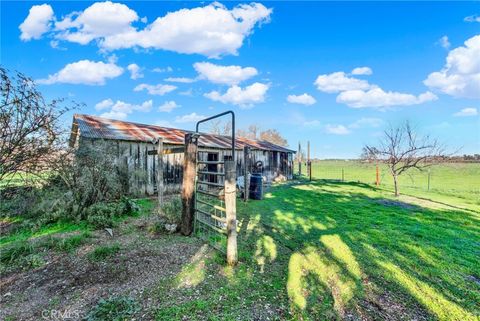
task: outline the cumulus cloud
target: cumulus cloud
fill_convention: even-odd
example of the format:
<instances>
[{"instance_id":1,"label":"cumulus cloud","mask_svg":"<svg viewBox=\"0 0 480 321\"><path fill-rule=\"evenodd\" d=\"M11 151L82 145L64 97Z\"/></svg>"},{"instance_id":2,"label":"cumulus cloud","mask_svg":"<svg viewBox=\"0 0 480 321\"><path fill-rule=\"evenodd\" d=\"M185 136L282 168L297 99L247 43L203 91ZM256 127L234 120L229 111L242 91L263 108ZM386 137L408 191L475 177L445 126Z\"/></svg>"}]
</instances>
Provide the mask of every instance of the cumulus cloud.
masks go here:
<instances>
[{"instance_id":1,"label":"cumulus cloud","mask_svg":"<svg viewBox=\"0 0 480 321\"><path fill-rule=\"evenodd\" d=\"M439 45L444 48L447 49L451 46L451 44L448 38L448 36L444 35L446 36L441 37L438 42Z\"/></svg>"},{"instance_id":2,"label":"cumulus cloud","mask_svg":"<svg viewBox=\"0 0 480 321\"><path fill-rule=\"evenodd\" d=\"M369 67L356 67L358 68L354 68L351 72L352 75L372 75L373 72L371 68Z\"/></svg>"},{"instance_id":3,"label":"cumulus cloud","mask_svg":"<svg viewBox=\"0 0 480 321\"><path fill-rule=\"evenodd\" d=\"M20 24L19 28L21 32L20 39L24 41L28 41L32 39L40 39L44 33L50 31L54 17L54 12L51 6L47 4L43 4L41 5L35 5L30 8L29 13L25 20Z\"/></svg>"},{"instance_id":4,"label":"cumulus cloud","mask_svg":"<svg viewBox=\"0 0 480 321\"><path fill-rule=\"evenodd\" d=\"M478 15L470 15L472 16L468 16L464 18L464 21L469 22L480 22L480 16Z\"/></svg>"},{"instance_id":5,"label":"cumulus cloud","mask_svg":"<svg viewBox=\"0 0 480 321\"><path fill-rule=\"evenodd\" d=\"M289 95L287 96L287 100L288 102L296 104L311 105L315 104L316 102L315 98L308 94L305 93L301 95Z\"/></svg>"},{"instance_id":6,"label":"cumulus cloud","mask_svg":"<svg viewBox=\"0 0 480 321\"><path fill-rule=\"evenodd\" d=\"M206 116L197 114L198 113L192 112L194 113L184 115L182 116L176 117L175 122L178 123L183 123L198 122L198 121L206 118Z\"/></svg>"},{"instance_id":7,"label":"cumulus cloud","mask_svg":"<svg viewBox=\"0 0 480 321\"><path fill-rule=\"evenodd\" d=\"M173 70L173 68L169 66L165 68L161 68L157 67L151 70L154 72L161 73L168 72L172 72Z\"/></svg>"},{"instance_id":8,"label":"cumulus cloud","mask_svg":"<svg viewBox=\"0 0 480 321\"><path fill-rule=\"evenodd\" d=\"M265 95L269 88L269 85L260 83L257 82L249 86L242 88L236 85L230 87L223 95L217 91L213 91L209 93L204 94L204 96L214 101L218 101L226 104L230 104L237 105L243 108L247 108L253 106L253 104L262 103L265 99Z\"/></svg>"},{"instance_id":9,"label":"cumulus cloud","mask_svg":"<svg viewBox=\"0 0 480 321\"><path fill-rule=\"evenodd\" d=\"M176 89L177 87L172 85L168 85L162 84L152 85L143 83L138 85L134 88L134 91L140 91L145 90L151 95L158 95L162 96Z\"/></svg>"},{"instance_id":10,"label":"cumulus cloud","mask_svg":"<svg viewBox=\"0 0 480 321\"><path fill-rule=\"evenodd\" d=\"M439 71L431 73L424 82L429 88L458 98L465 98L480 99L480 35L477 35L465 41L464 45L454 49L448 53L444 67Z\"/></svg>"},{"instance_id":11,"label":"cumulus cloud","mask_svg":"<svg viewBox=\"0 0 480 321\"><path fill-rule=\"evenodd\" d=\"M365 90L370 88L371 86L368 81L359 79L352 77L348 77L345 72L340 71L329 74L324 74L318 76L314 83L320 91L328 93L337 93L342 91L353 90Z\"/></svg>"},{"instance_id":12,"label":"cumulus cloud","mask_svg":"<svg viewBox=\"0 0 480 321\"><path fill-rule=\"evenodd\" d=\"M135 104L128 103L118 100L114 103L112 99L106 99L96 104L96 110L102 110L109 109L109 111L102 113L100 116L105 118L123 120L127 118L129 114L135 111L146 112L151 111L153 105L153 101L151 100L146 101L139 105Z\"/></svg>"},{"instance_id":13,"label":"cumulus cloud","mask_svg":"<svg viewBox=\"0 0 480 321\"><path fill-rule=\"evenodd\" d=\"M195 70L199 73L199 78L206 79L213 83L220 84L232 85L236 85L245 80L257 75L258 71L252 67L248 67L242 68L242 67L233 65L229 66L223 66L214 64L207 62L203 62L199 63L196 63L193 65Z\"/></svg>"},{"instance_id":14,"label":"cumulus cloud","mask_svg":"<svg viewBox=\"0 0 480 321\"><path fill-rule=\"evenodd\" d=\"M465 108L454 114L454 116L458 117L462 117L477 116L478 114L478 112L477 108Z\"/></svg>"},{"instance_id":15,"label":"cumulus cloud","mask_svg":"<svg viewBox=\"0 0 480 321\"><path fill-rule=\"evenodd\" d=\"M325 131L330 134L341 135L345 135L350 134L350 131L346 126L342 125L335 125L327 124L325 127Z\"/></svg>"},{"instance_id":16,"label":"cumulus cloud","mask_svg":"<svg viewBox=\"0 0 480 321\"><path fill-rule=\"evenodd\" d=\"M123 69L112 62L105 63L103 62L98 62L87 60L80 60L80 61L68 64L63 68L61 70L45 79L41 79L37 80L38 83L43 84L65 83L72 84L100 85L104 85L107 79L115 78L119 76L123 73Z\"/></svg>"},{"instance_id":17,"label":"cumulus cloud","mask_svg":"<svg viewBox=\"0 0 480 321\"><path fill-rule=\"evenodd\" d=\"M164 112L170 112L175 109L180 107L182 106L178 105L175 101L167 101L159 107L159 111Z\"/></svg>"},{"instance_id":18,"label":"cumulus cloud","mask_svg":"<svg viewBox=\"0 0 480 321\"><path fill-rule=\"evenodd\" d=\"M134 80L141 78L145 77L144 76L142 72L142 68L141 68L136 64L135 63L128 65L127 68L130 72L131 73L130 78Z\"/></svg>"},{"instance_id":19,"label":"cumulus cloud","mask_svg":"<svg viewBox=\"0 0 480 321\"><path fill-rule=\"evenodd\" d=\"M192 83L196 81L196 79L195 78L179 77L171 77L164 79L164 80L168 82L187 83Z\"/></svg>"},{"instance_id":20,"label":"cumulus cloud","mask_svg":"<svg viewBox=\"0 0 480 321\"><path fill-rule=\"evenodd\" d=\"M337 102L346 104L351 107L355 108L376 107L387 107L403 105L414 105L436 100L437 96L428 91L417 96L409 94L391 91L385 91L378 87L376 87L367 91L361 90L354 90L344 91L339 94L336 99Z\"/></svg>"},{"instance_id":21,"label":"cumulus cloud","mask_svg":"<svg viewBox=\"0 0 480 321\"><path fill-rule=\"evenodd\" d=\"M187 54L199 54L212 58L216 58L226 55L237 55L246 38L251 34L256 26L269 21L272 10L259 3L240 4L230 9L218 2L190 9L184 8L156 18L152 23L148 24L146 19L140 19L137 13L126 5L109 1L97 2L82 11L70 13L61 20L56 22L51 34L55 39L86 45L94 40L101 50L108 51L127 48L136 48L167 50ZM39 37L51 28L44 27L48 19L44 18L41 25L43 29L31 28L25 30L35 30L35 39ZM26 33L26 39L32 38L31 34Z\"/></svg>"}]
</instances>

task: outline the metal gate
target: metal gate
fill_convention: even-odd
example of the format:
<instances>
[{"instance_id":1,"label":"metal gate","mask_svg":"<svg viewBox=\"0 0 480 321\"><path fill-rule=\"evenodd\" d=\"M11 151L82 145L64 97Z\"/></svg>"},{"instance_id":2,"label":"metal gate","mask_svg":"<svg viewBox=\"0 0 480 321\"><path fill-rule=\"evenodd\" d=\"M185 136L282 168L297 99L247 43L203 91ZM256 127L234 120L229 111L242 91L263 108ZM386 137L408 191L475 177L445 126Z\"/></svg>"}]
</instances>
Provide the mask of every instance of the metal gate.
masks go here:
<instances>
[{"instance_id":1,"label":"metal gate","mask_svg":"<svg viewBox=\"0 0 480 321\"><path fill-rule=\"evenodd\" d=\"M207 118L198 122L196 126L196 133L201 139L201 133L199 133L199 125L204 122L229 114L232 116L232 124L231 155L219 160L219 154L197 148L196 163L195 188L194 207L194 233L217 249L227 254L227 262L230 264L235 264L237 260L236 227L236 177L235 154L235 117L233 111L228 111L223 113Z\"/></svg>"}]
</instances>

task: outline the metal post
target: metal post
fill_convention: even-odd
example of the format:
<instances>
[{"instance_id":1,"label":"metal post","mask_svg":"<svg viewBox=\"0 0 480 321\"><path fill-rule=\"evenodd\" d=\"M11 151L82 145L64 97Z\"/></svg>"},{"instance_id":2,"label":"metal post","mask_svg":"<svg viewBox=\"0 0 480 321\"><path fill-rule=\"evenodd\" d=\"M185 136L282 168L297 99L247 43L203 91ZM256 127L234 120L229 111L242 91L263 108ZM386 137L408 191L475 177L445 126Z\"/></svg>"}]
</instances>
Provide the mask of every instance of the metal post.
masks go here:
<instances>
[{"instance_id":1,"label":"metal post","mask_svg":"<svg viewBox=\"0 0 480 321\"><path fill-rule=\"evenodd\" d=\"M184 163L183 172L183 180L181 197L182 199L182 220L181 233L184 235L190 235L193 231L193 223L195 211L195 183L196 169L197 147L197 136L193 134L185 134L185 141Z\"/></svg>"},{"instance_id":2,"label":"metal post","mask_svg":"<svg viewBox=\"0 0 480 321\"><path fill-rule=\"evenodd\" d=\"M249 195L249 178L248 176L249 172L249 168L250 152L250 148L249 146L245 146L244 149L244 199L245 203L248 199Z\"/></svg>"},{"instance_id":3,"label":"metal post","mask_svg":"<svg viewBox=\"0 0 480 321\"><path fill-rule=\"evenodd\" d=\"M227 263L232 266L237 263L237 232L236 228L237 224L236 219L236 170L234 161L229 160L225 162L225 170L225 205L227 225Z\"/></svg>"},{"instance_id":4,"label":"metal post","mask_svg":"<svg viewBox=\"0 0 480 321\"><path fill-rule=\"evenodd\" d=\"M163 138L159 137L158 139L157 154L157 187L158 203L160 207L163 203L164 182L163 177Z\"/></svg>"},{"instance_id":5,"label":"metal post","mask_svg":"<svg viewBox=\"0 0 480 321\"><path fill-rule=\"evenodd\" d=\"M301 145L299 141L298 150L298 160L299 172L299 176L303 175L302 174L302 156Z\"/></svg>"}]
</instances>

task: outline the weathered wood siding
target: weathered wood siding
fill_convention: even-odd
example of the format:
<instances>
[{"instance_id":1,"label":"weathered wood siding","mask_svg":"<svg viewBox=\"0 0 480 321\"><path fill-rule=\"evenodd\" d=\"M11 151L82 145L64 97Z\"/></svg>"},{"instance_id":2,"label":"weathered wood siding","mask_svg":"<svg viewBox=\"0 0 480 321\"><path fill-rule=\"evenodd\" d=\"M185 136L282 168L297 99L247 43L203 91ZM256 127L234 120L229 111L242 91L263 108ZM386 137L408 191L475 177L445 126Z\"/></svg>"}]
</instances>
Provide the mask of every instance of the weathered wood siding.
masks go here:
<instances>
[{"instance_id":1,"label":"weathered wood siding","mask_svg":"<svg viewBox=\"0 0 480 321\"><path fill-rule=\"evenodd\" d=\"M130 194L139 196L144 195L152 195L156 193L157 186L156 181L158 166L158 156L152 153L149 156L149 151L153 151L157 149L153 143L112 140L103 140L102 143L113 145L117 152L116 158L116 162L118 166L123 166L128 174L129 182L129 190ZM288 153L258 150L251 150L251 161L246 165L250 172L254 164L258 161L263 162L263 174L269 181L279 175L283 175L290 179L293 177L293 160L292 153ZM174 154L168 154L163 156L163 176L165 193L176 193L180 191L183 177L183 153L176 153ZM231 150L199 147L199 151L206 152L201 154L206 155L209 153L218 153L218 159L223 160L225 156L231 156ZM236 152L236 164L237 176L243 176L243 169L245 165L243 151L238 149ZM78 139L80 149L83 144L95 144L95 140L89 139ZM164 143L164 149L179 146Z\"/></svg>"}]
</instances>

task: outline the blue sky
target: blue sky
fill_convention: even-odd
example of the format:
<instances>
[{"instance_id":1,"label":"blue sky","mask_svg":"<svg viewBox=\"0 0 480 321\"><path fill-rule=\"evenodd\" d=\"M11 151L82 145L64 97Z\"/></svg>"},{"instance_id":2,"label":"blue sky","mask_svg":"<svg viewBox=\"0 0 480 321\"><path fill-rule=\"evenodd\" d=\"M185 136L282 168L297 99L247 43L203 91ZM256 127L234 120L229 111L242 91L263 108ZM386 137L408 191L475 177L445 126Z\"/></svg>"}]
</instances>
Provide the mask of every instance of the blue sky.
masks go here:
<instances>
[{"instance_id":1,"label":"blue sky","mask_svg":"<svg viewBox=\"0 0 480 321\"><path fill-rule=\"evenodd\" d=\"M264 129L277 128L288 140L291 147L296 148L299 141L311 141L313 157L321 158L350 158L359 156L363 144L375 142L385 126L407 120L413 121L422 133L438 137L453 149L463 145L460 153L480 153L480 3L476 2L267 2L258 3L240 2L209 3L205 2L91 2L83 1L27 2L1 1L1 64L11 70L18 70L36 79L46 98L68 97L86 105L80 112L139 122L193 129L196 119L229 109L235 110L240 128L256 123Z\"/></svg>"}]
</instances>

